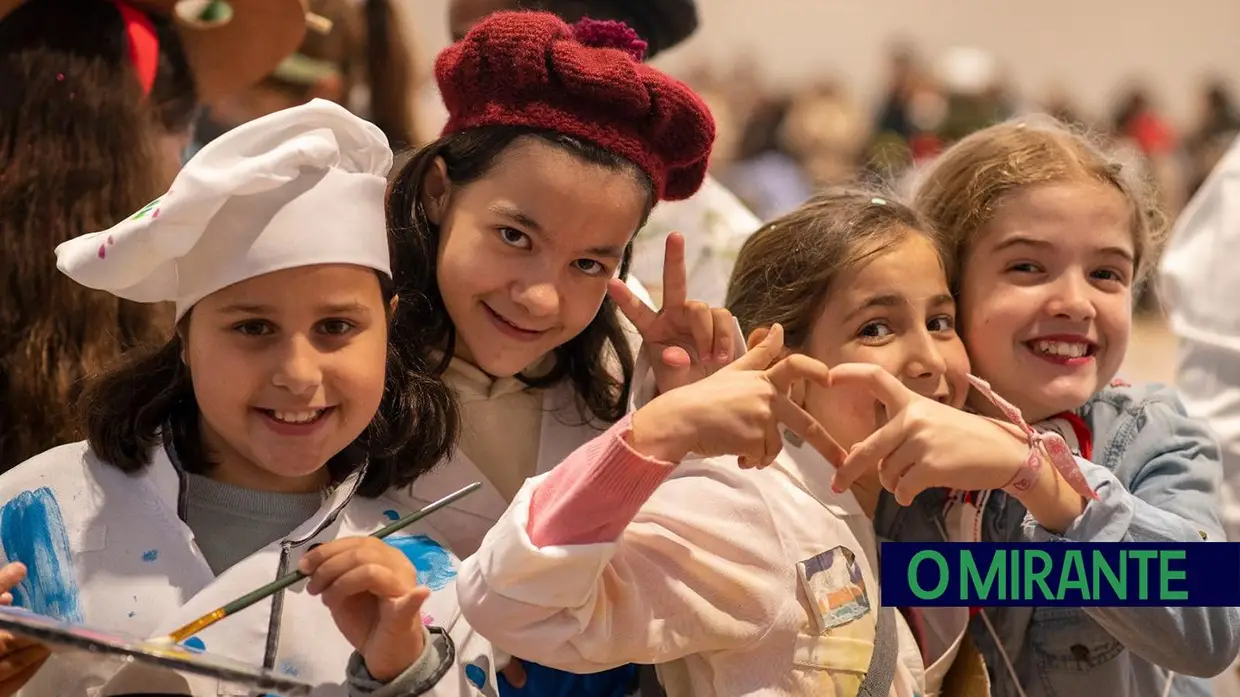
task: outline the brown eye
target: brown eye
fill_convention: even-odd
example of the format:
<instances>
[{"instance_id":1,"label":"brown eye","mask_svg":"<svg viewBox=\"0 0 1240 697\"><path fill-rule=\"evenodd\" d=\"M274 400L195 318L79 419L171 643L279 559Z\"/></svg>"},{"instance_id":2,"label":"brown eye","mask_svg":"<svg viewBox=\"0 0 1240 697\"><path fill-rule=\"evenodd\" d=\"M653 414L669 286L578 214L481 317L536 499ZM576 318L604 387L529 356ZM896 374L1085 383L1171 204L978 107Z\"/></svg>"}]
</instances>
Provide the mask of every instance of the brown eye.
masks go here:
<instances>
[{"instance_id":1,"label":"brown eye","mask_svg":"<svg viewBox=\"0 0 1240 697\"><path fill-rule=\"evenodd\" d=\"M502 241L507 245L524 249L528 249L531 245L528 235L516 229L505 227L501 227L497 231Z\"/></svg>"},{"instance_id":2,"label":"brown eye","mask_svg":"<svg viewBox=\"0 0 1240 697\"><path fill-rule=\"evenodd\" d=\"M580 270L588 275L595 276L600 275L606 272L606 267L598 261L587 259L579 259L573 263Z\"/></svg>"},{"instance_id":3,"label":"brown eye","mask_svg":"<svg viewBox=\"0 0 1240 697\"><path fill-rule=\"evenodd\" d=\"M245 336L263 336L274 332L274 328L267 322L262 320L248 320L238 323L232 327L234 331Z\"/></svg>"},{"instance_id":4,"label":"brown eye","mask_svg":"<svg viewBox=\"0 0 1240 697\"><path fill-rule=\"evenodd\" d=\"M337 319L323 321L320 326L323 333L336 336L347 334L355 328L354 324L346 320Z\"/></svg>"},{"instance_id":5,"label":"brown eye","mask_svg":"<svg viewBox=\"0 0 1240 697\"><path fill-rule=\"evenodd\" d=\"M894 333L886 323L882 322L871 322L861 327L857 335L862 338L869 339L882 339L886 338Z\"/></svg>"}]
</instances>

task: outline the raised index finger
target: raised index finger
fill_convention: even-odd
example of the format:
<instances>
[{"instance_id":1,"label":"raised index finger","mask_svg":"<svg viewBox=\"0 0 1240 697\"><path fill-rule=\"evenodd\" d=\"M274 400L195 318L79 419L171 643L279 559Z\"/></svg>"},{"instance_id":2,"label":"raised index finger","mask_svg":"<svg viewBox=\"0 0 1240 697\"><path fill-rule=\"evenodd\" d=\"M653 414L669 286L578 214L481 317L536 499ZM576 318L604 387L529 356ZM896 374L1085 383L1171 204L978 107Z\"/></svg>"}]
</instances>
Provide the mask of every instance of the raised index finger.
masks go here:
<instances>
[{"instance_id":1,"label":"raised index finger","mask_svg":"<svg viewBox=\"0 0 1240 697\"><path fill-rule=\"evenodd\" d=\"M673 308L683 306L687 300L687 275L685 255L685 241L683 235L677 231L669 234L666 240L663 274L662 308Z\"/></svg>"}]
</instances>

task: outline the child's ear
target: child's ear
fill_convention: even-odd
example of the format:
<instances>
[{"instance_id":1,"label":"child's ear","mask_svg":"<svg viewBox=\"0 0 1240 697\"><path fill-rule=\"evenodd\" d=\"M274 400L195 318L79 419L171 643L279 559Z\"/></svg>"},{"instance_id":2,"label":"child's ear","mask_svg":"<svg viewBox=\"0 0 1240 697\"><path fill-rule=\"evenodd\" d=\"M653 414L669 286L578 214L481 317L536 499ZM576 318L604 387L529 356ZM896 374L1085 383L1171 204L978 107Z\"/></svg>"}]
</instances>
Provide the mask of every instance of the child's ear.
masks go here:
<instances>
[{"instance_id":1,"label":"child's ear","mask_svg":"<svg viewBox=\"0 0 1240 697\"><path fill-rule=\"evenodd\" d=\"M446 163L442 157L436 157L427 171L421 184L421 203L428 219L433 225L440 225L442 221L449 198L451 183L446 168Z\"/></svg>"}]
</instances>

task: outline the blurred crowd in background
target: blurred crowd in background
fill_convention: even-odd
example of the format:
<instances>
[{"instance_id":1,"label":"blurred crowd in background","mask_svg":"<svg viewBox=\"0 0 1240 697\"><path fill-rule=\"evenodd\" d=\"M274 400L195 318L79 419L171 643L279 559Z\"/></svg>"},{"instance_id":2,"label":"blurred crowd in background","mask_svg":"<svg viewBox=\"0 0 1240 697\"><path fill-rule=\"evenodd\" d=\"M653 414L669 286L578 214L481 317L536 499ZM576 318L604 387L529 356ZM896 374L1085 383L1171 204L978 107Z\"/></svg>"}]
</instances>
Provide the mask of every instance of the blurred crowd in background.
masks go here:
<instances>
[{"instance_id":1,"label":"blurred crowd in background","mask_svg":"<svg viewBox=\"0 0 1240 697\"><path fill-rule=\"evenodd\" d=\"M688 81L705 94L722 125L721 139L712 159L714 174L764 219L794 208L812 189L851 181L861 173L877 175L898 187L907 174L947 146L974 131L1015 116L1035 112L1048 113L1111 140L1143 162L1158 183L1168 214L1174 217L1240 131L1240 108L1225 82L1203 75L1196 107L1196 121L1189 130L1178 131L1160 111L1160 98L1138 83L1118 87L1110 114L1085 113L1064 94L1034 95L1020 93L1001 73L998 62L984 51L971 48L954 48L930 60L908 42L890 48L886 89L879 104L864 104L852 97L846 83L828 78L790 91L765 90L760 70L752 62L688 74Z\"/></svg>"}]
</instances>

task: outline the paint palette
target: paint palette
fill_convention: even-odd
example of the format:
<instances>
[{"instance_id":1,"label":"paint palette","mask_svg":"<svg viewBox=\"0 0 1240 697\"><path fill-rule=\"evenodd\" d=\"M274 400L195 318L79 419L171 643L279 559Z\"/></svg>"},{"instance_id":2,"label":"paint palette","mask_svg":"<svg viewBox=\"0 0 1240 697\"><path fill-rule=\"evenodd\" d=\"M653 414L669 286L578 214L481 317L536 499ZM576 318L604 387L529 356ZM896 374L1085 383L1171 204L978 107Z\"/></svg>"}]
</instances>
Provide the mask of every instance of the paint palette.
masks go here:
<instances>
[{"instance_id":1,"label":"paint palette","mask_svg":"<svg viewBox=\"0 0 1240 697\"><path fill-rule=\"evenodd\" d=\"M14 607L0 606L0 629L54 646L112 655L132 657L136 661L188 674L221 680L263 693L288 697L304 697L310 693L311 686L278 673L226 658L209 654L181 645L134 638L64 622Z\"/></svg>"}]
</instances>

